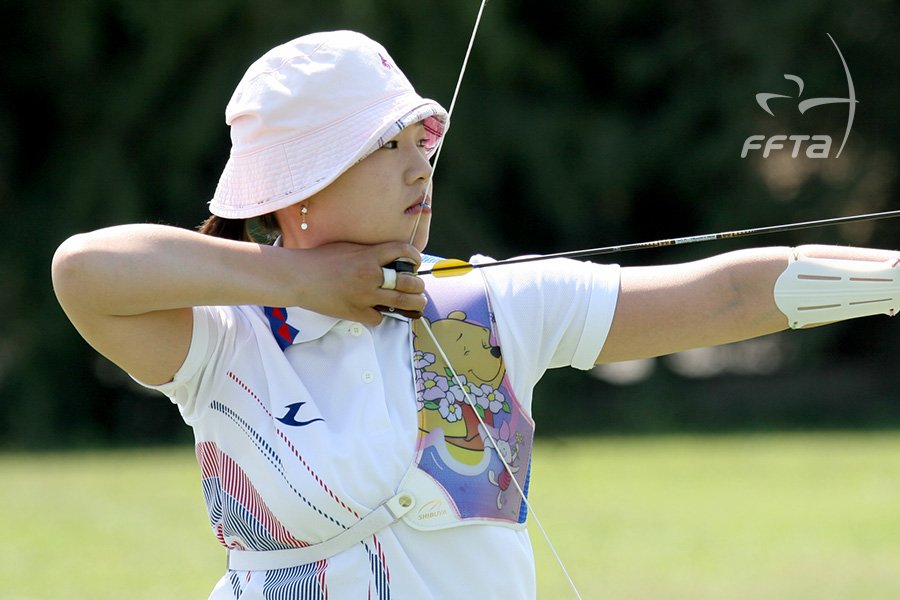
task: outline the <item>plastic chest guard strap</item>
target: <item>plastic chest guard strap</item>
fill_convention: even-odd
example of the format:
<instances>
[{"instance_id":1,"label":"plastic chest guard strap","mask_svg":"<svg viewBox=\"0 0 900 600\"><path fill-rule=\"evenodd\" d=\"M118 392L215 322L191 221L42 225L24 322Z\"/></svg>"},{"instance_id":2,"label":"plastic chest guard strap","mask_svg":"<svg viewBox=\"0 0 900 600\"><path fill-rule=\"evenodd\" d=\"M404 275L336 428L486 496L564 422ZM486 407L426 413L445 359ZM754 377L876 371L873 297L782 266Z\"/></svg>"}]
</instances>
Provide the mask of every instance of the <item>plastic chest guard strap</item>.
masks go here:
<instances>
[{"instance_id":1,"label":"plastic chest guard strap","mask_svg":"<svg viewBox=\"0 0 900 600\"><path fill-rule=\"evenodd\" d=\"M228 569L238 571L255 571L279 569L300 566L328 558L348 549L396 521L415 506L416 502L411 493L401 491L350 527L336 536L323 542L300 548L266 551L228 550Z\"/></svg>"},{"instance_id":2,"label":"plastic chest guard strap","mask_svg":"<svg viewBox=\"0 0 900 600\"><path fill-rule=\"evenodd\" d=\"M777 279L774 289L774 296L777 307L787 316L790 328L798 328L813 324L819 324L878 314L894 315L900 306L900 284L898 280L898 266L900 258L880 261L810 258L794 249L787 268Z\"/></svg>"}]
</instances>

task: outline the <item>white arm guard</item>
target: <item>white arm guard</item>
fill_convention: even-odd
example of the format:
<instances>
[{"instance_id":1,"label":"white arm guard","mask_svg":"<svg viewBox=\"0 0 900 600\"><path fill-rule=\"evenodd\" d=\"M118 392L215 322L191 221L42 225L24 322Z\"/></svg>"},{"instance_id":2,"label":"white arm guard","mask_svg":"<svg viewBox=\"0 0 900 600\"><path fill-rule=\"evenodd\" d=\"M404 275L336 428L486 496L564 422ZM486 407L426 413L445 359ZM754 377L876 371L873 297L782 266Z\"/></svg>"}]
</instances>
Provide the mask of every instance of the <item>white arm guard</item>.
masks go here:
<instances>
[{"instance_id":1,"label":"white arm guard","mask_svg":"<svg viewBox=\"0 0 900 600\"><path fill-rule=\"evenodd\" d=\"M897 268L900 258L880 261L813 258L807 257L794 250L785 271L777 279L774 289L774 296L777 307L786 315L790 328L799 328L807 325L833 322L876 314L886 314L893 317L900 306L900 273Z\"/></svg>"}]
</instances>

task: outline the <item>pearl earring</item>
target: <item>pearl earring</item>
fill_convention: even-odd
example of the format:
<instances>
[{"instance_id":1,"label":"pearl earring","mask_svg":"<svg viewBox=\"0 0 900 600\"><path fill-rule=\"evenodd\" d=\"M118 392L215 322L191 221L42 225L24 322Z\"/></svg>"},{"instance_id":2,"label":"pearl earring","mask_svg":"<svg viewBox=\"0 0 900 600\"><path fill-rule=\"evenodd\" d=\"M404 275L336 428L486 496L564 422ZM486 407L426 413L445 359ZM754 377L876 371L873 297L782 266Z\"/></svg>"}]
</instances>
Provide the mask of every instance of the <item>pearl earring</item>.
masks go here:
<instances>
[{"instance_id":1,"label":"pearl earring","mask_svg":"<svg viewBox=\"0 0 900 600\"><path fill-rule=\"evenodd\" d=\"M301 230L306 231L309 226L306 220L306 216L308 213L308 209L306 206L302 206L300 211L301 215L301 222L300 226Z\"/></svg>"}]
</instances>

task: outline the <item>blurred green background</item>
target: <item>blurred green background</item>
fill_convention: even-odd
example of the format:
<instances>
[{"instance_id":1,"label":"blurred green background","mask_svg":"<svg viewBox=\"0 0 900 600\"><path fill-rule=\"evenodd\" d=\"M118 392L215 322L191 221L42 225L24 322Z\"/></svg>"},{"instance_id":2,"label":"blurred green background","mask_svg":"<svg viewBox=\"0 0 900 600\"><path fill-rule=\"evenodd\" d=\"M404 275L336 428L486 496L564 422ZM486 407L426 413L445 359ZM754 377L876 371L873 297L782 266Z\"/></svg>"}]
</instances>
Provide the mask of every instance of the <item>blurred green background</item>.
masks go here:
<instances>
[{"instance_id":1,"label":"blurred green background","mask_svg":"<svg viewBox=\"0 0 900 600\"><path fill-rule=\"evenodd\" d=\"M493 0L489 2L436 176L436 216L430 252L457 257L551 252L897 208L900 125L900 8L897 2L845 0L622 2L591 0L569 3ZM0 41L0 293L0 449L57 448L189 441L190 433L167 400L148 396L82 342L61 312L52 294L48 269L54 248L73 233L125 222L162 222L190 228L200 224L230 146L222 110L248 64L273 45L314 30L351 28L382 41L420 91L448 105L477 9L478 1L253 0L140 1L89 0L1 2ZM539 434L602 432L619 433L896 427L900 422L895 361L900 343L899 323L875 318L588 373L550 372L536 395ZM625 265L678 262L753 244L830 243L898 247L900 221L881 222L609 257ZM860 102L841 158L833 158L847 125L847 104L824 105L800 115L795 98L772 100L774 116L766 114L753 99L759 91L796 96L797 89L783 74L797 75L806 82L802 98L847 97L846 75L828 33L832 35L846 60ZM828 134L835 140L831 159L791 158L789 151L740 158L745 138L755 134Z\"/></svg>"},{"instance_id":2,"label":"blurred green background","mask_svg":"<svg viewBox=\"0 0 900 600\"><path fill-rule=\"evenodd\" d=\"M536 524L536 513L584 599L637 600L896 600L900 595L900 434L868 431L738 435L568 436L562 441L538 439L531 480L529 526L536 563L539 600L575 599ZM0 599L11 600L194 600L205 597L224 571L225 555L208 526L196 463L190 448L130 449L0 454L0 476L8 493L0 493L0 515L16 515L4 529L6 543L0 545ZM462 577L509 577L492 570L489 556ZM454 598L452 590L434 590L443 598Z\"/></svg>"}]
</instances>

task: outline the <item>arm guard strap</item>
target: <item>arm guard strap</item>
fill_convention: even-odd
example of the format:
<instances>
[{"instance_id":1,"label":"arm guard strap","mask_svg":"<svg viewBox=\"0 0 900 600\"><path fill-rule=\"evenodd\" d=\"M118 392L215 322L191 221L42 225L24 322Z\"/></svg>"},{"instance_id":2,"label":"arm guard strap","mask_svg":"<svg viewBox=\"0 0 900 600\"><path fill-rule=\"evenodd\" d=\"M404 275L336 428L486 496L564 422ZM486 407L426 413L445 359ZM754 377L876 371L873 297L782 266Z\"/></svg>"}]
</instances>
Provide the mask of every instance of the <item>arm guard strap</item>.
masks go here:
<instances>
[{"instance_id":1,"label":"arm guard strap","mask_svg":"<svg viewBox=\"0 0 900 600\"><path fill-rule=\"evenodd\" d=\"M900 307L900 273L898 269L900 258L878 261L814 258L805 256L795 249L792 253L787 267L777 280L774 289L774 296L777 307L786 315L790 328L800 328L808 325L827 323L876 314L886 314L892 317Z\"/></svg>"}]
</instances>

